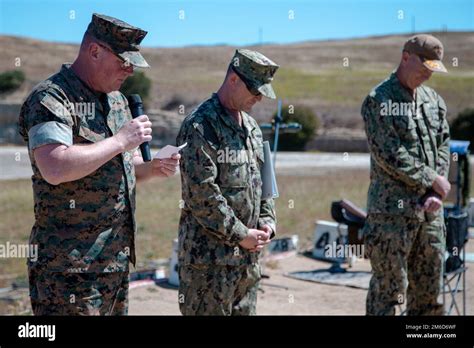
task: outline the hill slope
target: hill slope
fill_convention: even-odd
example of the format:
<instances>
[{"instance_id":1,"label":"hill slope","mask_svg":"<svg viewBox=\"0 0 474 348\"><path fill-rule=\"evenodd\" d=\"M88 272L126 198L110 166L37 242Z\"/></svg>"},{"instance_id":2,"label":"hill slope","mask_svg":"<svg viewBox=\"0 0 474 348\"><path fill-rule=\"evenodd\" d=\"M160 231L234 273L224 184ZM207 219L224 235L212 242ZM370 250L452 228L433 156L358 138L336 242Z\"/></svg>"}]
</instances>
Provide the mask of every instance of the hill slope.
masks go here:
<instances>
[{"instance_id":1,"label":"hill slope","mask_svg":"<svg viewBox=\"0 0 474 348\"><path fill-rule=\"evenodd\" d=\"M361 102L370 89L389 74L398 65L402 45L408 36L395 35L360 39L308 42L286 45L267 45L251 48L259 50L282 66L275 76L274 84L277 95L289 104L304 104L310 106L321 118L326 129L338 127L361 129L362 123L359 113ZM144 55L151 66L145 73L153 80L151 107L160 109L174 98L189 106L186 111L217 89L224 76L226 68L235 48L227 46L163 48L144 48ZM0 64L0 71L13 70L16 57L21 59L21 67L27 75L27 82L19 90L7 95L0 95L0 102L21 102L34 84L57 71L62 63L74 61L79 45L51 43L32 39L4 36L0 36L0 44L3 52ZM435 75L429 82L446 100L451 117L467 106L474 107L474 32L449 32L445 33L433 33L445 43L445 63L451 73L444 75ZM276 107L276 102L266 100L254 108L254 114L258 120L269 120ZM452 67L453 58L458 59L459 67ZM342 65L346 57L349 63L348 68Z\"/></svg>"}]
</instances>

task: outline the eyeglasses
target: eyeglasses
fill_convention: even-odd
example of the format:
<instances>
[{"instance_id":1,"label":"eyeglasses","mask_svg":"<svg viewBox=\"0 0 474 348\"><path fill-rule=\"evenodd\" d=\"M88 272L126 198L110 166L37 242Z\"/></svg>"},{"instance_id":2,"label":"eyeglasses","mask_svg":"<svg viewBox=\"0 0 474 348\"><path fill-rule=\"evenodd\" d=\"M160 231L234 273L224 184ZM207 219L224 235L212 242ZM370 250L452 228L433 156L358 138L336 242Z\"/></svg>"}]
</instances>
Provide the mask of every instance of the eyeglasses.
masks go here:
<instances>
[{"instance_id":1,"label":"eyeglasses","mask_svg":"<svg viewBox=\"0 0 474 348\"><path fill-rule=\"evenodd\" d=\"M121 69L126 70L128 70L131 65L130 61L128 59L124 59L116 54L112 49L98 42L96 42L97 44L98 45L111 53L121 61Z\"/></svg>"}]
</instances>

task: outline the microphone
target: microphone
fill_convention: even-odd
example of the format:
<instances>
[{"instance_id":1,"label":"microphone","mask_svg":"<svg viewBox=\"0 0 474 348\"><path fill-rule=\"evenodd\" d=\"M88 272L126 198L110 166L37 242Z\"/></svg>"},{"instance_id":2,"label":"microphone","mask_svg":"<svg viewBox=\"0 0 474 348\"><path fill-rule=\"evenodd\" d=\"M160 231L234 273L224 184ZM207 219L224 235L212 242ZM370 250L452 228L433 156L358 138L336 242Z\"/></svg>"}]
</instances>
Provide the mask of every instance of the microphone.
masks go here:
<instances>
[{"instance_id":1,"label":"microphone","mask_svg":"<svg viewBox=\"0 0 474 348\"><path fill-rule=\"evenodd\" d=\"M132 94L127 98L132 115L133 118L137 118L139 116L144 114L143 105L141 97L137 94ZM144 162L152 161L151 160L151 156L149 142L145 142L140 145L141 154Z\"/></svg>"}]
</instances>

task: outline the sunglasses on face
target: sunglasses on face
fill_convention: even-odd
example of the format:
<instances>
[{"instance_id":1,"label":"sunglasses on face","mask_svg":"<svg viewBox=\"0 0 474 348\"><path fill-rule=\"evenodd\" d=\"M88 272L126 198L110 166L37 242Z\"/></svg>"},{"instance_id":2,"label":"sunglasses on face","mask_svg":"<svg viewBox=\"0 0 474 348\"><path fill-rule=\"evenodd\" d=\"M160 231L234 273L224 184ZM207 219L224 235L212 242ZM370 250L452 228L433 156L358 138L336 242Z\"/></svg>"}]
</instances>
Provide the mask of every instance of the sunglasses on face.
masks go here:
<instances>
[{"instance_id":1,"label":"sunglasses on face","mask_svg":"<svg viewBox=\"0 0 474 348\"><path fill-rule=\"evenodd\" d=\"M414 57L415 55L419 64L420 63L424 71L429 72L431 72L431 70L427 68L424 64L424 62L426 59L422 57L417 54L413 53Z\"/></svg>"},{"instance_id":2,"label":"sunglasses on face","mask_svg":"<svg viewBox=\"0 0 474 348\"><path fill-rule=\"evenodd\" d=\"M253 96L258 97L262 95L261 92L260 93L257 89L253 88L248 88L250 87L246 85L246 86L249 91Z\"/></svg>"},{"instance_id":3,"label":"sunglasses on face","mask_svg":"<svg viewBox=\"0 0 474 348\"><path fill-rule=\"evenodd\" d=\"M247 89L253 96L257 97L261 95L261 92L256 89L255 87L251 86L249 82L247 80L242 74L232 67L232 69L239 77L244 83Z\"/></svg>"},{"instance_id":4,"label":"sunglasses on face","mask_svg":"<svg viewBox=\"0 0 474 348\"><path fill-rule=\"evenodd\" d=\"M257 89L249 84L246 80L243 80L244 84L245 84L247 89L253 96L257 97L261 95L261 92Z\"/></svg>"},{"instance_id":5,"label":"sunglasses on face","mask_svg":"<svg viewBox=\"0 0 474 348\"><path fill-rule=\"evenodd\" d=\"M116 54L112 49L100 43L96 42L97 44L98 45L111 53L117 58L120 60L121 64L121 69L126 70L128 70L131 65L130 61L128 59L124 59Z\"/></svg>"}]
</instances>

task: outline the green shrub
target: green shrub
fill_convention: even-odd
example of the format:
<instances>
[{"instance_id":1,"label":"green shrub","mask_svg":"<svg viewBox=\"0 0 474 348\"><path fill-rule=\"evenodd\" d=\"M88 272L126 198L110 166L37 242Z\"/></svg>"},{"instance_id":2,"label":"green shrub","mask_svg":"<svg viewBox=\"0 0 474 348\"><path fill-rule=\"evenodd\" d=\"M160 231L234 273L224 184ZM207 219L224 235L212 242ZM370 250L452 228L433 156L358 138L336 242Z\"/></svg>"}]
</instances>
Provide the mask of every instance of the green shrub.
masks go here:
<instances>
[{"instance_id":1,"label":"green shrub","mask_svg":"<svg viewBox=\"0 0 474 348\"><path fill-rule=\"evenodd\" d=\"M127 98L131 94L139 94L145 104L147 100L148 100L151 86L151 80L141 71L135 71L133 75L127 78L122 85L120 90Z\"/></svg>"},{"instance_id":2,"label":"green shrub","mask_svg":"<svg viewBox=\"0 0 474 348\"><path fill-rule=\"evenodd\" d=\"M12 71L7 71L0 74L0 93L10 92L11 91L15 90L21 86L25 79L25 74L20 70L10 70Z\"/></svg>"},{"instance_id":3,"label":"green shrub","mask_svg":"<svg viewBox=\"0 0 474 348\"><path fill-rule=\"evenodd\" d=\"M471 142L470 146L471 152L474 148L474 108L466 108L458 114L456 118L452 122L450 127L451 139L456 140L467 140Z\"/></svg>"},{"instance_id":4,"label":"green shrub","mask_svg":"<svg viewBox=\"0 0 474 348\"><path fill-rule=\"evenodd\" d=\"M279 135L278 150L285 151L301 151L305 149L307 143L312 140L319 126L319 119L309 107L293 105L284 105L282 108L282 113L281 115L284 123L295 122L301 124L302 128L298 133L280 133ZM277 116L275 112L274 117ZM272 137L272 143L273 141L273 135Z\"/></svg>"}]
</instances>

